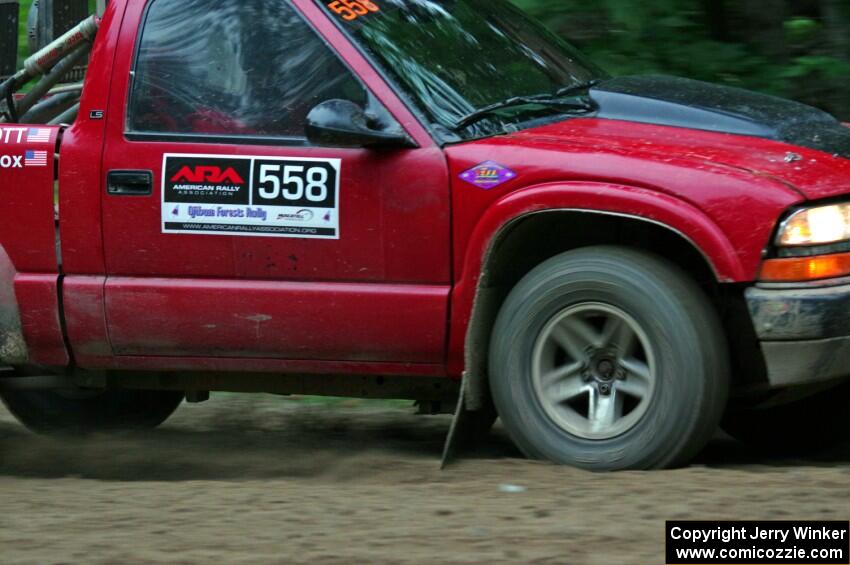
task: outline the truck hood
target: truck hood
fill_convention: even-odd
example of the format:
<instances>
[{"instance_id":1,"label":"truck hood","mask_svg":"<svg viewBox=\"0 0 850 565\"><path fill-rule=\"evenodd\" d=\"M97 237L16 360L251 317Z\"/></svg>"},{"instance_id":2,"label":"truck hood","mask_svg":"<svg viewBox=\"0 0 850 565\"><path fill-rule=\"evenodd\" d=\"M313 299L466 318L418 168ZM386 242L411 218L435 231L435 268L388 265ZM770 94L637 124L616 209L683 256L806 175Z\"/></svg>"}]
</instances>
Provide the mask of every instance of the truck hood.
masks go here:
<instances>
[{"instance_id":1,"label":"truck hood","mask_svg":"<svg viewBox=\"0 0 850 565\"><path fill-rule=\"evenodd\" d=\"M826 112L797 102L740 89L676 77L656 76L618 77L602 83L590 91L590 96L599 108L597 117L764 138L850 158L850 130Z\"/></svg>"},{"instance_id":2,"label":"truck hood","mask_svg":"<svg viewBox=\"0 0 850 565\"><path fill-rule=\"evenodd\" d=\"M850 195L850 129L825 112L802 104L738 89L671 77L626 77L607 80L591 90L589 94L599 107L595 114L522 130L489 142L562 153L562 176L604 179L605 170L591 170L602 156L608 164L611 158L618 158L617 180L670 189L670 177L714 171L715 183L733 171L750 176L749 192L775 189L793 192L802 199L813 200ZM651 163L662 172L651 178L637 178Z\"/></svg>"}]
</instances>

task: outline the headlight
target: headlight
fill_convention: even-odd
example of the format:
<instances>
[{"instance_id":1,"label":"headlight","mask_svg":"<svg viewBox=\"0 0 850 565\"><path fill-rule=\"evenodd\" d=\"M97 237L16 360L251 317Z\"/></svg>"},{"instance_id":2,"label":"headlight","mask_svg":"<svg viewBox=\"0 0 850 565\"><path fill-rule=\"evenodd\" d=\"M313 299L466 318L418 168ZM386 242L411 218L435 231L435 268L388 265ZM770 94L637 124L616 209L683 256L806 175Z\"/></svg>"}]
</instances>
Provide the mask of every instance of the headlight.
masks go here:
<instances>
[{"instance_id":1,"label":"headlight","mask_svg":"<svg viewBox=\"0 0 850 565\"><path fill-rule=\"evenodd\" d=\"M850 240L850 204L837 204L801 210L795 213L782 224L776 242L777 246L802 246L821 245Z\"/></svg>"}]
</instances>

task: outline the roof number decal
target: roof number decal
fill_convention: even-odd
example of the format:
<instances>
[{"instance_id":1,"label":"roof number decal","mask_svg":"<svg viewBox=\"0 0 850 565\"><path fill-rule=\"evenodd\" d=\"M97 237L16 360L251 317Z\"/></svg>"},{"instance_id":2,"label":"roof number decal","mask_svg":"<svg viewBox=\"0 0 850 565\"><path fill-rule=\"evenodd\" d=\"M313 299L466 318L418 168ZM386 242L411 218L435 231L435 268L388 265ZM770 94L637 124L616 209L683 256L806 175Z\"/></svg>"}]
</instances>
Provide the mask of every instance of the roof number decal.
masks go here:
<instances>
[{"instance_id":1,"label":"roof number decal","mask_svg":"<svg viewBox=\"0 0 850 565\"><path fill-rule=\"evenodd\" d=\"M343 20L352 21L371 12L379 12L381 8L370 0L336 0L327 4L327 7L333 12L340 16Z\"/></svg>"}]
</instances>

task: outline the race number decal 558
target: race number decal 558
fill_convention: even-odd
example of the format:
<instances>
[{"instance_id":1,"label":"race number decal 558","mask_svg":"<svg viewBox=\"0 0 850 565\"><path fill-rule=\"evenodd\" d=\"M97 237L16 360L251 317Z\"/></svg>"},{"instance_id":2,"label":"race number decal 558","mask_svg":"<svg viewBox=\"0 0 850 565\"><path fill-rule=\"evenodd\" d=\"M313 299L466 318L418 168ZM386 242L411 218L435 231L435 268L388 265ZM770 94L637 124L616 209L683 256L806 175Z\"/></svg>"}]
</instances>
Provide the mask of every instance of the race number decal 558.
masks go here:
<instances>
[{"instance_id":1,"label":"race number decal 558","mask_svg":"<svg viewBox=\"0 0 850 565\"><path fill-rule=\"evenodd\" d=\"M339 239L339 184L341 165L340 159L315 159L291 157L259 157L204 155L166 155L164 159L162 217L164 233L188 233L218 235L265 236Z\"/></svg>"},{"instance_id":2,"label":"race number decal 558","mask_svg":"<svg viewBox=\"0 0 850 565\"><path fill-rule=\"evenodd\" d=\"M329 9L340 16L347 21L351 21L361 16L366 15L371 12L376 12L380 11L379 6L369 0L336 0L327 4Z\"/></svg>"},{"instance_id":3,"label":"race number decal 558","mask_svg":"<svg viewBox=\"0 0 850 565\"><path fill-rule=\"evenodd\" d=\"M326 163L304 164L291 164L284 162L272 162L256 161L258 178L255 187L254 202L270 205L290 206L335 207L335 194L331 188L335 183L335 170Z\"/></svg>"}]
</instances>

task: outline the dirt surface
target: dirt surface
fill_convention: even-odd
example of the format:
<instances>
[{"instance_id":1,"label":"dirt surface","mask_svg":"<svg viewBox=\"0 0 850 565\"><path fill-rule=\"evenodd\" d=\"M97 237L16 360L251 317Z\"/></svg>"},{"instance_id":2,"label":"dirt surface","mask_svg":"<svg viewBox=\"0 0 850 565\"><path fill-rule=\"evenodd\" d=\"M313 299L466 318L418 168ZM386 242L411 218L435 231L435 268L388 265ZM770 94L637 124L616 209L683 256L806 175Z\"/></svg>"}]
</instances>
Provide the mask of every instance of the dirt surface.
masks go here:
<instances>
[{"instance_id":1,"label":"dirt surface","mask_svg":"<svg viewBox=\"0 0 850 565\"><path fill-rule=\"evenodd\" d=\"M166 425L152 434L72 440L36 437L21 429L3 409L0 418L0 563L57 563L381 563L514 562L645 565L662 563L664 519L850 519L850 445L805 461L767 460L728 440L716 440L691 468L664 472L599 475L523 460L499 428L485 446L442 473L437 463L449 421L448 417L420 417L402 405L356 401L322 404L303 399L225 395L201 405L184 405Z\"/></svg>"}]
</instances>

